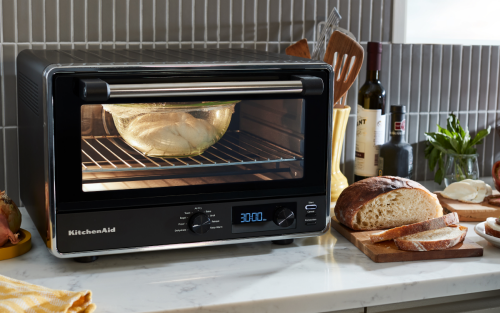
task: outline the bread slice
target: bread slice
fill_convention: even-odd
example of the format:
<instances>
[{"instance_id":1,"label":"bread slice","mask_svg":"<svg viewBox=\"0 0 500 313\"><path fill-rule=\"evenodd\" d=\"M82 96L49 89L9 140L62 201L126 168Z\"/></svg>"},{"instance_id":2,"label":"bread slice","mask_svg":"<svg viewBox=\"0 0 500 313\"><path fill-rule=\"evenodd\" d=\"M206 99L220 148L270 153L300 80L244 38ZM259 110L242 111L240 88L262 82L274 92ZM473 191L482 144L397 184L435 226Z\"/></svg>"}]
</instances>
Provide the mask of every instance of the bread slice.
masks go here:
<instances>
[{"instance_id":1,"label":"bread slice","mask_svg":"<svg viewBox=\"0 0 500 313\"><path fill-rule=\"evenodd\" d=\"M339 222L354 230L371 230L386 229L421 222L430 219L442 216L443 210L436 196L420 184L414 181L404 178L388 176L368 178L352 184L342 192L337 201L334 211L335 215Z\"/></svg>"},{"instance_id":2,"label":"bread slice","mask_svg":"<svg viewBox=\"0 0 500 313\"><path fill-rule=\"evenodd\" d=\"M464 240L467 232L467 227L458 225L458 227L448 227L426 231L415 234L394 239L395 244L400 250L415 251L420 251L443 250L453 247Z\"/></svg>"},{"instance_id":3,"label":"bread slice","mask_svg":"<svg viewBox=\"0 0 500 313\"><path fill-rule=\"evenodd\" d=\"M488 235L493 236L499 238L500 238L500 231L495 230L492 228L486 223L485 224L485 233Z\"/></svg>"},{"instance_id":4,"label":"bread slice","mask_svg":"<svg viewBox=\"0 0 500 313\"><path fill-rule=\"evenodd\" d=\"M373 243L385 241L426 231L433 230L459 224L459 218L457 213L453 212L444 216L413 224L398 227L381 232L370 235L370 238Z\"/></svg>"}]
</instances>

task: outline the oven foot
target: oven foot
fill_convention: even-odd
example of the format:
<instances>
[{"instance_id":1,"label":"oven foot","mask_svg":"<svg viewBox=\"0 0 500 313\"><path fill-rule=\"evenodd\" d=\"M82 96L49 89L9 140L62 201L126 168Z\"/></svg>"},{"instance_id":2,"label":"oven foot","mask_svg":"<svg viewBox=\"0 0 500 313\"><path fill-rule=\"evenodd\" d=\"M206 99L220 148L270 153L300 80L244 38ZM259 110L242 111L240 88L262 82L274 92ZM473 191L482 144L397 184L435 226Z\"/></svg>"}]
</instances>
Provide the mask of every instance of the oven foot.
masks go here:
<instances>
[{"instance_id":1,"label":"oven foot","mask_svg":"<svg viewBox=\"0 0 500 313\"><path fill-rule=\"evenodd\" d=\"M96 256L88 256L86 257L81 257L73 258L74 261L80 263L90 263L95 261L99 258Z\"/></svg>"},{"instance_id":2,"label":"oven foot","mask_svg":"<svg viewBox=\"0 0 500 313\"><path fill-rule=\"evenodd\" d=\"M282 240L276 240L272 241L273 244L282 245L288 245L293 243L294 241L294 239L284 239Z\"/></svg>"}]
</instances>

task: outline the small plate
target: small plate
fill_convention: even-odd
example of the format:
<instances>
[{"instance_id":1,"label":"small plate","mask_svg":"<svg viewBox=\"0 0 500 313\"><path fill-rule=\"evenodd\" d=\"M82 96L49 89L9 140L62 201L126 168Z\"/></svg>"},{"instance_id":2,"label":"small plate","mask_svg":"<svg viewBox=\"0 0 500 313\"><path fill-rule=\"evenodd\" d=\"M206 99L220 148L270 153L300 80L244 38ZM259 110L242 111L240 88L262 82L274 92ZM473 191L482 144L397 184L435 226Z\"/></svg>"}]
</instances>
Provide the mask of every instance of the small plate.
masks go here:
<instances>
[{"instance_id":1,"label":"small plate","mask_svg":"<svg viewBox=\"0 0 500 313\"><path fill-rule=\"evenodd\" d=\"M484 238L493 245L498 248L500 248L500 238L495 237L490 235L487 235L485 232L485 223L487 222L484 222L477 224L474 229L476 233L480 236Z\"/></svg>"}]
</instances>

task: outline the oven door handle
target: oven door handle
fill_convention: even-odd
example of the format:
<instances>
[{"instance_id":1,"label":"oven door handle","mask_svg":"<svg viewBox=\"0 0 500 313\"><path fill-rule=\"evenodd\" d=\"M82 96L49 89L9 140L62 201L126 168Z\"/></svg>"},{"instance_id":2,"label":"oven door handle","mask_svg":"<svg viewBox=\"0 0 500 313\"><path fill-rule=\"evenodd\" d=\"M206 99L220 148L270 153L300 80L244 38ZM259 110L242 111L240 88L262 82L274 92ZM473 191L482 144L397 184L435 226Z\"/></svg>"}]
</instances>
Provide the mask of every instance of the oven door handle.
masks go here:
<instances>
[{"instance_id":1,"label":"oven door handle","mask_svg":"<svg viewBox=\"0 0 500 313\"><path fill-rule=\"evenodd\" d=\"M85 101L106 101L110 99L117 98L154 97L181 97L204 96L231 95L288 94L313 95L322 95L324 87L322 79L318 77L305 76L293 76L294 80L270 81L244 81L222 82L204 82L170 83L132 84L109 84L100 79L80 79L79 88L80 98Z\"/></svg>"}]
</instances>

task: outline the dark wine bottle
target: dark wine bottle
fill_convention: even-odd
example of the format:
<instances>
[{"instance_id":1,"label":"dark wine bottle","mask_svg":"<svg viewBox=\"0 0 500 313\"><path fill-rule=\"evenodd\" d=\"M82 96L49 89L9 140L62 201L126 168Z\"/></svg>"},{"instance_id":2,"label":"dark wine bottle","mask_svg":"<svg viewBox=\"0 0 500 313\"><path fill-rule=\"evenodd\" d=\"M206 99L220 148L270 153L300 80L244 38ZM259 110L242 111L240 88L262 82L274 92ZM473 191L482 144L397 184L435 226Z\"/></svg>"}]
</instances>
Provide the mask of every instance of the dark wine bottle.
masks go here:
<instances>
[{"instance_id":1,"label":"dark wine bottle","mask_svg":"<svg viewBox=\"0 0 500 313\"><path fill-rule=\"evenodd\" d=\"M379 176L397 176L410 179L412 178L413 170L413 153L412 146L405 141L405 127L406 123L405 116L406 110L405 106L397 105L392 105L390 110L391 112L391 140L380 147L378 163Z\"/></svg>"},{"instance_id":2,"label":"dark wine bottle","mask_svg":"<svg viewBox=\"0 0 500 313\"><path fill-rule=\"evenodd\" d=\"M357 116L356 146L355 155L355 181L378 175L378 162L379 148L385 141L386 124L385 103L386 92L380 81L381 60L382 52L382 44L378 42L368 42L367 73L366 81L359 91L358 95Z\"/></svg>"}]
</instances>

